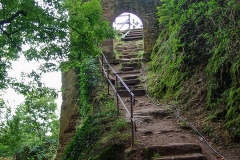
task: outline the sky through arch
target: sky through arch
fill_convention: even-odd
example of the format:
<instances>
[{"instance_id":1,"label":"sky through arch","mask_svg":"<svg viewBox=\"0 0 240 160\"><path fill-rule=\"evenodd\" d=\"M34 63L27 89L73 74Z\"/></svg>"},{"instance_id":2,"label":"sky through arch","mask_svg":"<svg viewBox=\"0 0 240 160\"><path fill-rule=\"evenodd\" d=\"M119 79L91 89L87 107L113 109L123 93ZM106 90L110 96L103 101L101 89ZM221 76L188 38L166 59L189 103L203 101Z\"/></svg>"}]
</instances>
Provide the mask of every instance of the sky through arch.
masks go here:
<instances>
[{"instance_id":1,"label":"sky through arch","mask_svg":"<svg viewBox=\"0 0 240 160\"><path fill-rule=\"evenodd\" d=\"M134 29L139 28L143 28L143 26L142 22L140 18L134 14L127 12L125 12L119 15L119 16L115 18L115 20L112 24L112 25L114 28L114 29L123 31L124 30Z\"/></svg>"}]
</instances>

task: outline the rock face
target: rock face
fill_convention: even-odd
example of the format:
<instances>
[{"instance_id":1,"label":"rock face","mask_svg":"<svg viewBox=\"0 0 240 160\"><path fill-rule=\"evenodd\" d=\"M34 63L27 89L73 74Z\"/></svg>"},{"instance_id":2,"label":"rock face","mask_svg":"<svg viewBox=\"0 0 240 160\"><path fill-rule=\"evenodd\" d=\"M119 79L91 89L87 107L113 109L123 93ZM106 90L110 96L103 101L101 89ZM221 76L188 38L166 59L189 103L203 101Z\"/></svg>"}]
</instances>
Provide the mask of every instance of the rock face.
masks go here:
<instances>
[{"instance_id":1,"label":"rock face","mask_svg":"<svg viewBox=\"0 0 240 160\"><path fill-rule=\"evenodd\" d=\"M78 107L77 106L78 94L78 90L76 85L77 83L77 77L75 71L71 70L67 72L62 74L62 86L63 90L62 97L62 102L60 120L59 140L57 155L55 159L57 160L60 159L66 147L71 140L75 133L75 127L77 123L77 120L78 116L77 111Z\"/></svg>"}]
</instances>

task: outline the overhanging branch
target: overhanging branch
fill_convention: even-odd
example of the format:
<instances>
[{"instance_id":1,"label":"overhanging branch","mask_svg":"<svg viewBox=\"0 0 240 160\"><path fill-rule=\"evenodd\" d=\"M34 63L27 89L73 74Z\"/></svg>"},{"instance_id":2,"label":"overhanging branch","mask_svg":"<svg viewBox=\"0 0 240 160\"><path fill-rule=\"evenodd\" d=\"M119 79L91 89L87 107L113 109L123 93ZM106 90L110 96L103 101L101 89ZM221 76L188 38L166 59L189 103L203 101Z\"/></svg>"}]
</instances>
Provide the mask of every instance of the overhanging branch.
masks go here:
<instances>
[{"instance_id":1,"label":"overhanging branch","mask_svg":"<svg viewBox=\"0 0 240 160\"><path fill-rule=\"evenodd\" d=\"M10 17L8 19L1 21L0 22L1 25L8 23L12 23L10 22L21 15L26 16L27 16L27 13L25 11L21 10L19 11L18 11Z\"/></svg>"},{"instance_id":2,"label":"overhanging branch","mask_svg":"<svg viewBox=\"0 0 240 160\"><path fill-rule=\"evenodd\" d=\"M0 29L3 33L3 34L7 36L7 37L16 48L21 51L22 50L21 47L18 46L13 40L10 35L12 34L8 34L1 26Z\"/></svg>"}]
</instances>

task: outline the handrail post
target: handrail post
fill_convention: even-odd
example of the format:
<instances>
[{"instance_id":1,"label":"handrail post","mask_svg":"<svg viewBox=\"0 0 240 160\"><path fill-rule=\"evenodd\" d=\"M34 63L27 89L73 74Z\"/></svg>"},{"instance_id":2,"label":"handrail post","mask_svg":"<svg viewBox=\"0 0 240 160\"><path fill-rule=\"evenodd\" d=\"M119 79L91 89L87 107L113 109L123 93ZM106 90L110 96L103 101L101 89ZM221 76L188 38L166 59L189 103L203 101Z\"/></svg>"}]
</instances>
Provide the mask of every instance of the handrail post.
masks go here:
<instances>
[{"instance_id":1,"label":"handrail post","mask_svg":"<svg viewBox=\"0 0 240 160\"><path fill-rule=\"evenodd\" d=\"M107 65L107 77L109 81L109 65ZM108 96L110 94L109 89L109 85L110 85L108 81Z\"/></svg>"},{"instance_id":2,"label":"handrail post","mask_svg":"<svg viewBox=\"0 0 240 160\"><path fill-rule=\"evenodd\" d=\"M135 105L135 98L133 94L132 96L132 102L133 100L132 105L132 109ZM135 133L137 131L136 122L132 121L134 122Z\"/></svg>"},{"instance_id":3,"label":"handrail post","mask_svg":"<svg viewBox=\"0 0 240 160\"><path fill-rule=\"evenodd\" d=\"M103 67L102 66L104 73L108 80L108 94L110 94L110 88L109 90L110 85L112 86L115 93L117 97L117 105L118 115L119 113L119 100L120 100L122 104L126 111L127 111L128 115L130 115L131 119L132 129L132 141L131 145L134 146L134 126L136 132L136 124L133 117L133 107L135 104L134 94L132 92L117 73L115 72L108 62L106 58L102 52L102 59L104 59L107 65L107 74L106 72L103 64L102 63ZM126 89L129 92L130 96L130 107L131 111L130 113L128 109L121 98L118 93L119 88L118 85L118 79L120 82ZM109 79L109 76L110 72L109 68L112 70L116 77L116 88L118 89L115 89L112 83Z\"/></svg>"},{"instance_id":4,"label":"handrail post","mask_svg":"<svg viewBox=\"0 0 240 160\"><path fill-rule=\"evenodd\" d=\"M102 67L102 72L104 75L104 65L103 58L103 54L101 55Z\"/></svg>"},{"instance_id":5,"label":"handrail post","mask_svg":"<svg viewBox=\"0 0 240 160\"><path fill-rule=\"evenodd\" d=\"M116 75L115 76L115 84L116 82L115 86L116 84L116 90L117 94L116 92L117 105L117 114L119 117L119 99L117 93L118 95L118 79Z\"/></svg>"},{"instance_id":6,"label":"handrail post","mask_svg":"<svg viewBox=\"0 0 240 160\"><path fill-rule=\"evenodd\" d=\"M134 145L134 127L133 114L133 97L134 96L130 95L130 100L131 106L130 104L131 108L131 118L132 132L132 148Z\"/></svg>"}]
</instances>

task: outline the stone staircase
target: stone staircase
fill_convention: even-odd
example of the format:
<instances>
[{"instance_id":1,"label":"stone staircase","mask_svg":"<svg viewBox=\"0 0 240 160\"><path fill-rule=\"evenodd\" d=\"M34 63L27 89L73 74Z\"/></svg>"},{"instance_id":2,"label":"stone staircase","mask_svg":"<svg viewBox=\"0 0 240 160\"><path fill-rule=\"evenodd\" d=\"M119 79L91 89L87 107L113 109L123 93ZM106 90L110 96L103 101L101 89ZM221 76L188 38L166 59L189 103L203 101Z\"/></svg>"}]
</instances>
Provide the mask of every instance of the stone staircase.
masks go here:
<instances>
[{"instance_id":1,"label":"stone staircase","mask_svg":"<svg viewBox=\"0 0 240 160\"><path fill-rule=\"evenodd\" d=\"M123 38L120 39L123 41L130 41L143 39L143 29L141 28L137 29L133 29L129 30L130 31L126 33Z\"/></svg>"},{"instance_id":2,"label":"stone staircase","mask_svg":"<svg viewBox=\"0 0 240 160\"><path fill-rule=\"evenodd\" d=\"M117 73L123 80L127 86L131 89L135 96L135 105L133 110L136 128L135 134L136 146L125 151L125 160L139 160L143 159L150 160L168 160L172 159L177 160L201 160L214 159L211 152L209 153L204 150L204 155L202 152L202 146L195 144L196 140L192 138L192 133L187 132L183 129L173 121L172 116L173 113L168 105L164 106L159 106L153 103L148 99L146 95L146 91L144 85L145 81L142 77L142 64L143 64L141 55L139 53L140 50L143 50L143 42L139 41L128 41L117 45L117 51L122 53L118 58L119 65L113 64L111 65ZM130 100L128 91L120 84L118 93L123 99L125 104L129 104ZM123 116L125 116L127 120L130 120L127 114L124 115L126 113L123 108L119 108L122 110ZM114 79L112 74L112 82L115 82L115 77ZM205 157L206 152L208 158Z\"/></svg>"},{"instance_id":3,"label":"stone staircase","mask_svg":"<svg viewBox=\"0 0 240 160\"><path fill-rule=\"evenodd\" d=\"M190 143L171 143L169 144L157 146L150 146L146 147L147 152L146 153L145 157L146 159L157 160L173 160L171 159L178 160L207 160L207 159L202 153L202 149L200 146Z\"/></svg>"},{"instance_id":4,"label":"stone staircase","mask_svg":"<svg viewBox=\"0 0 240 160\"><path fill-rule=\"evenodd\" d=\"M118 50L123 54L119 56L119 63L118 67L113 67L117 73L123 80L126 85L131 89L135 96L144 96L146 93L142 80L142 73L141 71L142 57L137 53L141 50L143 50L143 46L141 42L140 41L138 45L134 42L129 42L127 43L123 43L122 45L118 45L118 47L122 49ZM118 94L122 97L128 97L129 93L122 84L120 84Z\"/></svg>"},{"instance_id":5,"label":"stone staircase","mask_svg":"<svg viewBox=\"0 0 240 160\"><path fill-rule=\"evenodd\" d=\"M136 104L134 110L134 118L136 123L136 127L135 136L137 148L133 148L125 152L125 160L142 160L140 159L148 160L201 160L207 160L206 156L202 152L202 146L195 144L196 140L197 139L193 139L191 133L182 129L179 125L175 124L172 118L172 111L167 106L157 106L152 103L148 103L142 104L141 100L145 97L136 97ZM212 160L215 159L211 157Z\"/></svg>"}]
</instances>

